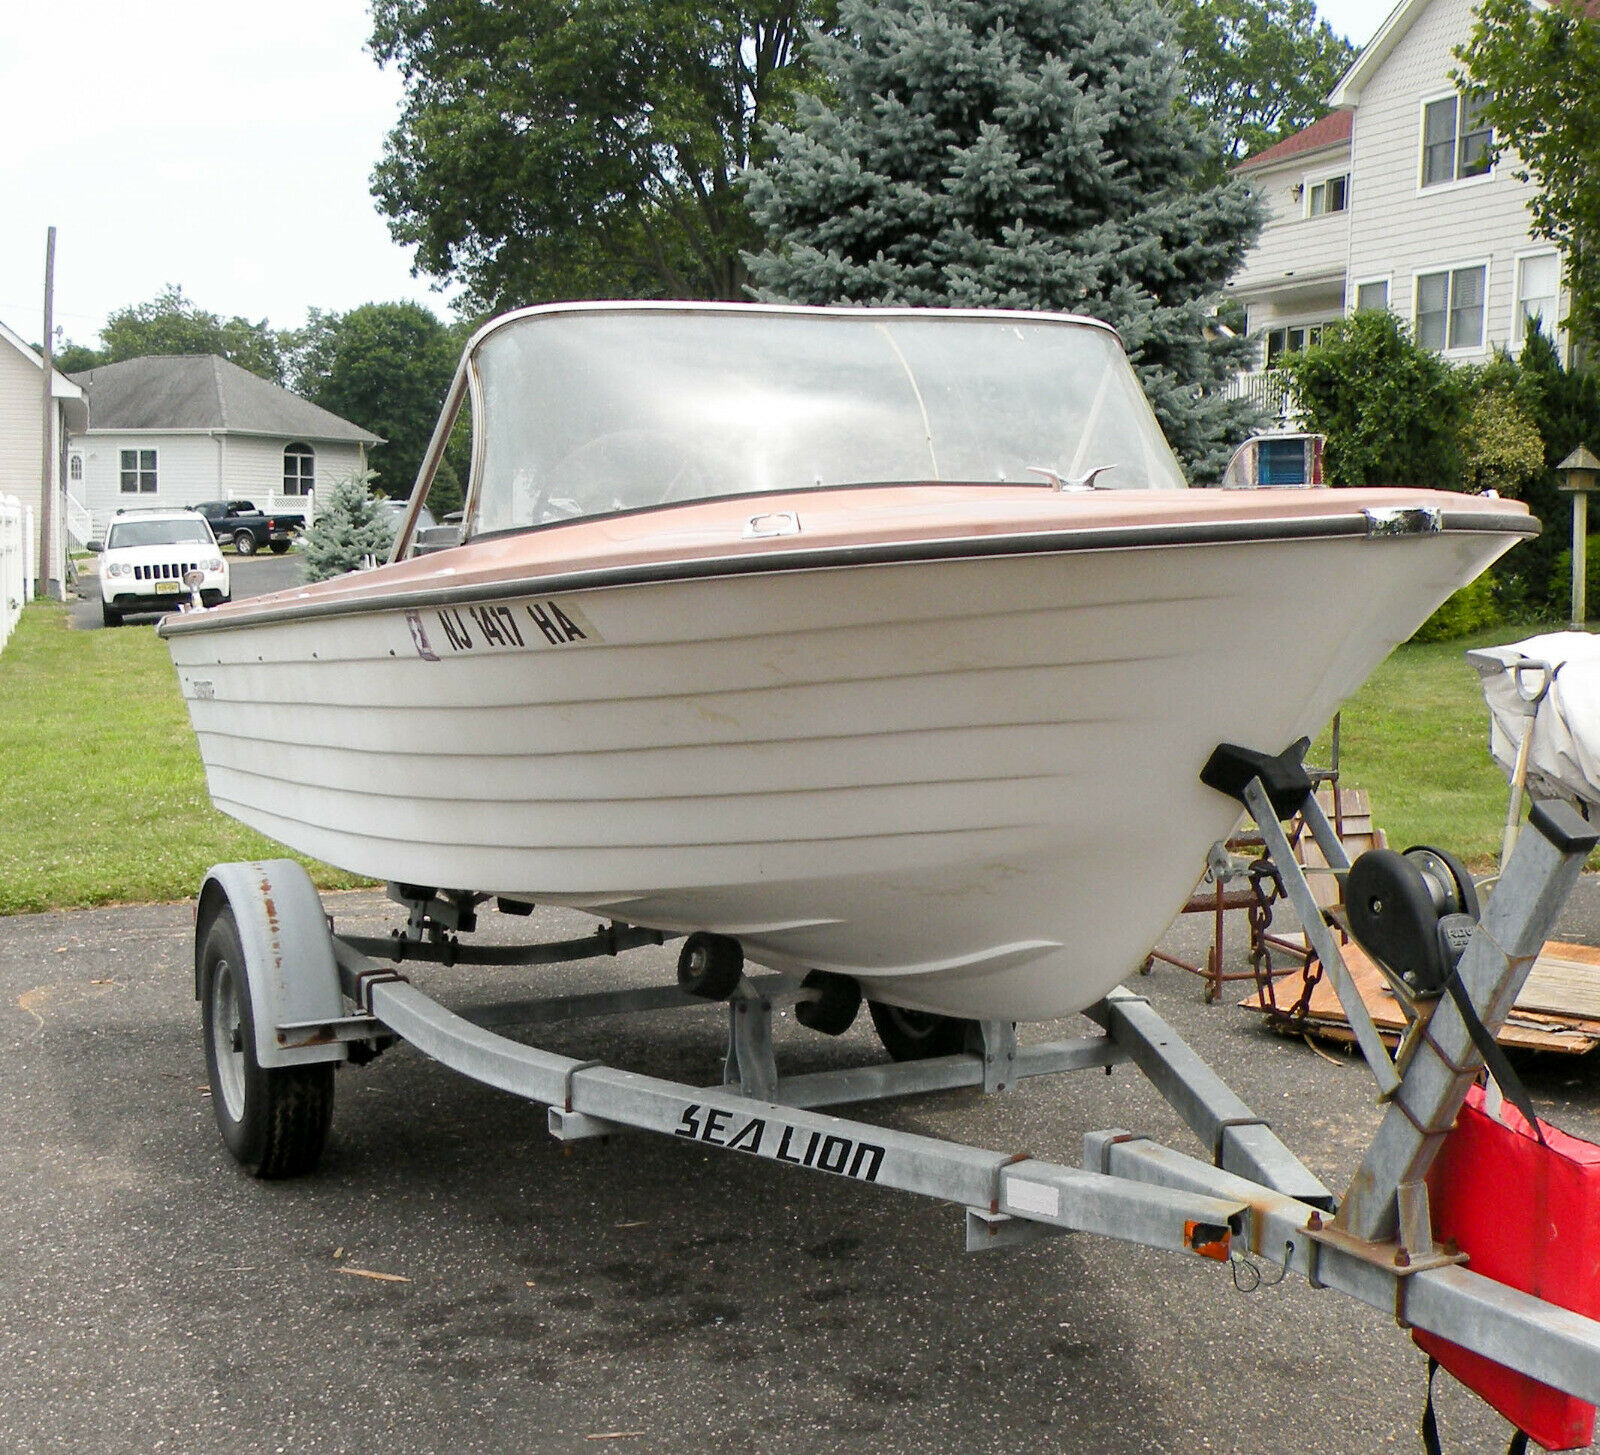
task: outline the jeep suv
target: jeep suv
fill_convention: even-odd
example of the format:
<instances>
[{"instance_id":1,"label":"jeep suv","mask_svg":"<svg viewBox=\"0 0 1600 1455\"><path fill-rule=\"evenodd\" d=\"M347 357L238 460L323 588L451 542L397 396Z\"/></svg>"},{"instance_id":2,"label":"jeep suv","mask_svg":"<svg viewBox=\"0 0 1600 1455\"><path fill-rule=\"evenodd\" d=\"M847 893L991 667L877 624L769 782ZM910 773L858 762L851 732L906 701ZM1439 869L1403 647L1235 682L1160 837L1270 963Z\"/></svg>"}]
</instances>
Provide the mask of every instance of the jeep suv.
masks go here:
<instances>
[{"instance_id":1,"label":"jeep suv","mask_svg":"<svg viewBox=\"0 0 1600 1455\"><path fill-rule=\"evenodd\" d=\"M103 542L90 542L90 549L100 552L99 576L104 625L119 626L126 613L160 611L191 600L184 576L193 569L202 572L201 599L209 607L231 599L229 571L208 521L193 510L119 510Z\"/></svg>"}]
</instances>

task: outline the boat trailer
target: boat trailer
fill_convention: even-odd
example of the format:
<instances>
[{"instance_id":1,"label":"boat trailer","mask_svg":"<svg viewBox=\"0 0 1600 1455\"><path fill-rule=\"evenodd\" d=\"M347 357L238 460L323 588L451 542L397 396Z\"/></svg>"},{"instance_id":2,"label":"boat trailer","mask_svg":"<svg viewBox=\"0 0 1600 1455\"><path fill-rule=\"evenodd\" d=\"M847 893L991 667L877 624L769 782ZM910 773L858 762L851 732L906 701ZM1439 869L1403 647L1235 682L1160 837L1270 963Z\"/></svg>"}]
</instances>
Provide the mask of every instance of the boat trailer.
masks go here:
<instances>
[{"instance_id":1,"label":"boat trailer","mask_svg":"<svg viewBox=\"0 0 1600 1455\"><path fill-rule=\"evenodd\" d=\"M1480 1033L1502 1022L1600 834L1562 805L1536 805L1480 921L1423 912L1417 931L1452 967L1463 994L1443 994L1405 973L1412 1025L1392 1057L1376 1031L1278 822L1301 812L1336 873L1351 868L1298 763L1303 743L1276 757L1220 748L1203 777L1251 809L1308 935L1339 990L1384 1108L1379 1128L1349 1189L1338 1199L1139 996L1119 988L1086 1012L1101 1034L1022 1046L1013 1023L973 1022L961 1053L793 1076L779 1074L771 1034L775 1008L814 1006L828 989L780 975L730 976L724 1083L700 1087L543 1051L498 1032L502 1027L708 1003L675 984L448 1009L407 981L406 960L518 965L554 964L666 941L662 933L619 924L558 944L505 948L460 943L481 897L390 886L412 915L391 940L337 935L305 871L291 859L215 866L203 884L196 913L196 975L216 1117L231 1153L257 1176L286 1176L315 1166L331 1116L334 1066L365 1063L399 1038L465 1076L546 1106L550 1133L564 1143L638 1130L951 1202L964 1209L969 1252L1016 1246L1063 1231L1086 1232L1227 1263L1244 1255L1361 1300L1405 1327L1440 1337L1576 1399L1600 1405L1600 1323L1473 1271L1460 1251L1435 1242L1426 1176L1483 1064ZM1205 1156L1185 1155L1125 1129L1089 1131L1080 1166L1056 1164L831 1115L823 1108L964 1087L1004 1093L1026 1078L1125 1062L1136 1065L1196 1135Z\"/></svg>"}]
</instances>

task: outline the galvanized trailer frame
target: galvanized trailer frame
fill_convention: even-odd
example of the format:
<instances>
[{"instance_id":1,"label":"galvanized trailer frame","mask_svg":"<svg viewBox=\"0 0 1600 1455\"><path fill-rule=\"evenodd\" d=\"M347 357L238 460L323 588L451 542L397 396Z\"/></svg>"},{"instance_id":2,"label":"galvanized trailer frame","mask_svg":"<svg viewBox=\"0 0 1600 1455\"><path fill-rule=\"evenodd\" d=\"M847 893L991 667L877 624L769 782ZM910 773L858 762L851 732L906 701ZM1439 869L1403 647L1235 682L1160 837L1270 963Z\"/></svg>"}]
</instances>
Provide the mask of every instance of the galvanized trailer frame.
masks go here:
<instances>
[{"instance_id":1,"label":"galvanized trailer frame","mask_svg":"<svg viewBox=\"0 0 1600 1455\"><path fill-rule=\"evenodd\" d=\"M962 1055L793 1076L779 1074L770 1033L774 1008L807 995L783 976L743 977L728 1002L728 1053L723 1085L695 1086L540 1050L490 1028L704 1003L670 985L448 1010L374 955L386 942L338 936L300 866L285 860L214 868L201 891L197 937L223 905L237 920L258 1066L270 1071L366 1057L397 1037L470 1078L547 1106L550 1132L563 1142L640 1130L952 1202L965 1209L968 1250L1003 1248L1069 1229L1226 1261L1243 1251L1373 1306L1402 1324L1435 1333L1578 1397L1600 1404L1600 1324L1471 1272L1456 1252L1433 1245L1423 1177L1480 1064L1456 1007L1446 998L1427 1006L1393 1061L1370 1028L1358 995L1345 1000L1386 1108L1378 1134L1342 1204L1141 997L1119 989L1087 1012L1102 1034L1040 1045L1019 1046L1014 1024L982 1022ZM1128 1061L1137 1066L1197 1136L1207 1160L1181 1154L1120 1128L1087 1133L1079 1167L893 1130L818 1109L965 1086L1005 1092L1025 1078ZM1551 928L1597 835L1573 815L1540 809L1522 837L1460 967L1484 1023L1496 1029ZM471 906L409 894L413 924L389 955L536 965L663 941L655 932L617 925L582 940L512 951L458 949L448 930ZM1299 877L1259 778L1243 789L1317 949L1343 992L1348 978L1338 948ZM1336 837L1311 796L1302 809L1335 870L1348 866Z\"/></svg>"}]
</instances>

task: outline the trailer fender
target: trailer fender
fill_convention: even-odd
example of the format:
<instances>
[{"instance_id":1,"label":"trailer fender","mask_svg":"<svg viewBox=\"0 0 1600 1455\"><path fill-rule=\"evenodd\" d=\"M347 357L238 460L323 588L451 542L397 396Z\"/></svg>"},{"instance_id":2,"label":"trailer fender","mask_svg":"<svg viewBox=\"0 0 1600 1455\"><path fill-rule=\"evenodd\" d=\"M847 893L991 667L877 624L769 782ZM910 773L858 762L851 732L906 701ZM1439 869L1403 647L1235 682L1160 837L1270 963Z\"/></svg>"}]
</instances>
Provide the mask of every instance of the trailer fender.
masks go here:
<instances>
[{"instance_id":1,"label":"trailer fender","mask_svg":"<svg viewBox=\"0 0 1600 1455\"><path fill-rule=\"evenodd\" d=\"M215 914L225 904L233 910L245 956L244 972L249 991L255 1031L257 1061L264 1069L346 1060L346 1046L338 1042L287 1047L278 1044L278 1027L338 1019L346 1013L323 904L305 871L295 860L223 863L209 869L201 888L196 915L196 993L199 997L199 965L204 936Z\"/></svg>"}]
</instances>

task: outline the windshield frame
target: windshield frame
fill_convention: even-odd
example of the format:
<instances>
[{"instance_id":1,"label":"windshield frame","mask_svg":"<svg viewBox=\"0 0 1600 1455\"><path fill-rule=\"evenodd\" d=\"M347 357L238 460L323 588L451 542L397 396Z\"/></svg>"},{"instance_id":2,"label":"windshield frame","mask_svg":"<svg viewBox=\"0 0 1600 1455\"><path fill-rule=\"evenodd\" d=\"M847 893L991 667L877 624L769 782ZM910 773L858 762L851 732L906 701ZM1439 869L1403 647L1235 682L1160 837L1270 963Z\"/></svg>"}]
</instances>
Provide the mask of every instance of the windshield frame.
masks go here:
<instances>
[{"instance_id":1,"label":"windshield frame","mask_svg":"<svg viewBox=\"0 0 1600 1455\"><path fill-rule=\"evenodd\" d=\"M1007 309L827 306L662 300L604 300L543 304L512 311L488 321L467 341L394 543L391 561L408 554L419 517L461 408L470 402L472 413L471 463L461 513L461 540L523 533L578 521L611 518L674 506L770 493L792 493L789 488L767 491L736 491L510 526L490 531L478 529L485 475L485 387L479 364L483 346L502 332L536 318L555 315L648 314L704 317L717 314L805 317L830 316L886 322L947 317L1035 325L1065 325L1095 330L1112 337L1121 353L1120 334L1105 321L1081 314ZM1043 477L1038 480L936 480L937 484L1032 486L1060 489L1061 481ZM854 481L821 487L832 490L874 485L931 483L925 476L913 481ZM1155 433L1173 461L1179 486L1188 486L1158 425Z\"/></svg>"}]
</instances>

